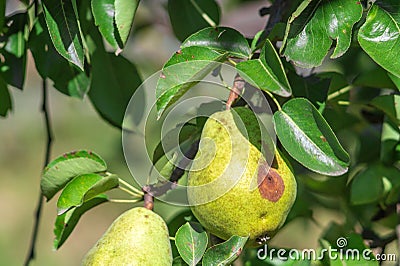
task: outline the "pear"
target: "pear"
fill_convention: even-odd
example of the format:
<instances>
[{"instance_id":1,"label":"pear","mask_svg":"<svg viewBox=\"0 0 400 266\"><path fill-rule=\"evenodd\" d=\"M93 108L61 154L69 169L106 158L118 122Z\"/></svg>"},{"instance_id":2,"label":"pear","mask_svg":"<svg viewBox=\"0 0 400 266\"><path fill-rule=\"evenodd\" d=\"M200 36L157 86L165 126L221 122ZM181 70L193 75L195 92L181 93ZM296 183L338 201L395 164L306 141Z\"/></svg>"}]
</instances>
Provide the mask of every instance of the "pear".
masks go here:
<instances>
[{"instance_id":1,"label":"pear","mask_svg":"<svg viewBox=\"0 0 400 266\"><path fill-rule=\"evenodd\" d=\"M271 143L264 154L270 153L274 159L274 168L270 166L260 150L263 142L257 120L253 112L247 108L241 107L230 110L218 112L209 117L203 129L198 153L197 153L188 175L188 198L193 213L202 225L211 233L222 239L226 240L233 235L244 236L249 236L247 246L258 246L274 235L283 224L296 198L297 187L295 179L291 169L278 150ZM248 134L243 133L245 128Z\"/></svg>"},{"instance_id":2,"label":"pear","mask_svg":"<svg viewBox=\"0 0 400 266\"><path fill-rule=\"evenodd\" d=\"M119 216L112 224L106 232L98 241L92 249L88 252L83 260L82 265L135 265L142 266L146 265L153 266L157 266L172 265L172 252L169 237L168 229L163 219L158 215L152 211L142 207L137 207L127 211Z\"/></svg>"}]
</instances>

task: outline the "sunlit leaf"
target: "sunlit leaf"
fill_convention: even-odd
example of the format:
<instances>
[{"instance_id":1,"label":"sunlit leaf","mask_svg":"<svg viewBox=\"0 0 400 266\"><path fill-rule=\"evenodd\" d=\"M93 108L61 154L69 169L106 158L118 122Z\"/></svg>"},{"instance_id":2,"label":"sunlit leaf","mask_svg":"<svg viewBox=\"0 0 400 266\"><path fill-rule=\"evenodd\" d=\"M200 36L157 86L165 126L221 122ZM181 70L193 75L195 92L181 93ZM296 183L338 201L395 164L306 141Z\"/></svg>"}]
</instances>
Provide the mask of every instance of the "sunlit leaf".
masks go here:
<instances>
[{"instance_id":1,"label":"sunlit leaf","mask_svg":"<svg viewBox=\"0 0 400 266\"><path fill-rule=\"evenodd\" d=\"M242 75L244 79L256 87L260 88L262 90L269 91L281 96L286 97L290 96L292 91L281 62L278 55L275 50L273 46L268 39L261 51L259 59L255 59L241 62L236 65L236 68L241 71L245 75Z\"/></svg>"},{"instance_id":2,"label":"sunlit leaf","mask_svg":"<svg viewBox=\"0 0 400 266\"><path fill-rule=\"evenodd\" d=\"M70 181L65 187L62 192L59 198L57 203L58 215L60 215L72 208L81 206L83 203L93 198L98 195L114 188L119 185L119 181L117 175L111 175L103 176L96 174L93 173L89 174L84 174L77 176Z\"/></svg>"},{"instance_id":3,"label":"sunlit leaf","mask_svg":"<svg viewBox=\"0 0 400 266\"><path fill-rule=\"evenodd\" d=\"M35 23L33 28L29 36L28 45L34 59L36 68L40 76L45 79L48 78L52 80L56 89L64 94L82 99L88 93L90 82L90 77L87 76L85 72L80 71L70 63L63 58L55 49L52 43L44 21L44 17L41 15Z\"/></svg>"},{"instance_id":4,"label":"sunlit leaf","mask_svg":"<svg viewBox=\"0 0 400 266\"><path fill-rule=\"evenodd\" d=\"M131 28L136 11L139 4L139 0L128 0L130 1L122 0L114 0L115 10L115 22L118 32L118 37L117 41L121 49L124 47L128 39Z\"/></svg>"},{"instance_id":5,"label":"sunlit leaf","mask_svg":"<svg viewBox=\"0 0 400 266\"><path fill-rule=\"evenodd\" d=\"M87 211L103 203L108 201L107 196L105 195L100 195L84 203L82 206L74 208L65 213L61 215L57 216L55 223L54 231L55 237L53 245L55 249L59 249L67 239L70 235L77 224L82 215Z\"/></svg>"},{"instance_id":6,"label":"sunlit leaf","mask_svg":"<svg viewBox=\"0 0 400 266\"><path fill-rule=\"evenodd\" d=\"M400 18L399 14L400 8L397 1L385 1L385 9L376 5L371 8L367 16L366 21L362 26L358 32L358 41L362 49L377 63L385 69L396 76L400 77L400 62L393 59L397 58L400 51Z\"/></svg>"},{"instance_id":7,"label":"sunlit leaf","mask_svg":"<svg viewBox=\"0 0 400 266\"><path fill-rule=\"evenodd\" d=\"M162 74L158 81L156 91L158 116L160 117L167 108L174 103L181 97L192 87L200 81L214 69L218 64L226 59L226 54L222 54L207 48L194 46L185 48L174 54L164 66L162 72Z\"/></svg>"},{"instance_id":8,"label":"sunlit leaf","mask_svg":"<svg viewBox=\"0 0 400 266\"><path fill-rule=\"evenodd\" d=\"M190 36L182 43L181 48L184 48L194 46L198 46L205 47L216 50L222 53L227 53L232 56L243 58L247 58L251 55L251 50L247 41L243 35L234 29L226 27L219 27L215 28L211 27L208 27L197 32Z\"/></svg>"},{"instance_id":9,"label":"sunlit leaf","mask_svg":"<svg viewBox=\"0 0 400 266\"><path fill-rule=\"evenodd\" d=\"M289 101L278 111L274 115L274 122L277 135L284 148L291 156L306 167L318 173L335 176L342 175L347 171L349 163L349 156L340 144L337 138L328 124L315 107L307 100L303 98L297 98Z\"/></svg>"},{"instance_id":10,"label":"sunlit leaf","mask_svg":"<svg viewBox=\"0 0 400 266\"><path fill-rule=\"evenodd\" d=\"M43 2L43 6L45 18L50 35L55 48L62 56L82 70L83 70L84 60L84 55L81 37L81 33L79 28L77 15L74 9L75 0L48 0Z\"/></svg>"},{"instance_id":11,"label":"sunlit leaf","mask_svg":"<svg viewBox=\"0 0 400 266\"><path fill-rule=\"evenodd\" d=\"M229 265L239 257L243 250L245 244L247 243L248 237L232 236L227 241L220 244L215 245L208 249L203 258L202 265L205 266L216 266Z\"/></svg>"},{"instance_id":12,"label":"sunlit leaf","mask_svg":"<svg viewBox=\"0 0 400 266\"><path fill-rule=\"evenodd\" d=\"M91 1L91 6L95 22L99 29L102 35L112 47L117 48L118 46L117 39L115 35L116 27L114 20L115 16L115 0L98 0L96 1Z\"/></svg>"},{"instance_id":13,"label":"sunlit leaf","mask_svg":"<svg viewBox=\"0 0 400 266\"><path fill-rule=\"evenodd\" d=\"M304 18L300 18L303 27L300 32L290 33L287 29L287 41L283 53L287 59L292 61L299 66L309 68L321 65L324 58L335 40L336 45L330 58L336 58L342 56L350 47L353 25L361 19L363 10L361 3L353 0L324 0L315 2L319 3L318 8L311 4L307 9L314 8L309 12L302 12L300 16L307 16ZM297 23L295 19L293 23Z\"/></svg>"},{"instance_id":14,"label":"sunlit leaf","mask_svg":"<svg viewBox=\"0 0 400 266\"><path fill-rule=\"evenodd\" d=\"M79 175L84 174L91 173L104 172L107 168L106 164L102 158L96 154L92 152L84 150L67 153L57 158L48 164L43 173L41 180L41 186L42 194L49 200L60 190L73 178Z\"/></svg>"},{"instance_id":15,"label":"sunlit leaf","mask_svg":"<svg viewBox=\"0 0 400 266\"><path fill-rule=\"evenodd\" d=\"M200 261L207 247L208 241L207 233L204 230L198 223L189 223L189 222L179 228L175 236L175 243L180 254L183 260L189 265L194 266Z\"/></svg>"}]
</instances>

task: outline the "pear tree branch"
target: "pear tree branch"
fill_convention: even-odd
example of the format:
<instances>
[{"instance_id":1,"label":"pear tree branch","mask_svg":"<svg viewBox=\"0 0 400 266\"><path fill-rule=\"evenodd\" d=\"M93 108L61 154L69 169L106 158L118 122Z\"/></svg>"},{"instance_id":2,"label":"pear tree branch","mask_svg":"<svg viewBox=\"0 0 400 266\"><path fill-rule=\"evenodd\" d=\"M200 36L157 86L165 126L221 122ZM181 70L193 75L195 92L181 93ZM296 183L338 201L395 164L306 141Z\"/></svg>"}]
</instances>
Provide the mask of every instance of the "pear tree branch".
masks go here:
<instances>
[{"instance_id":1,"label":"pear tree branch","mask_svg":"<svg viewBox=\"0 0 400 266\"><path fill-rule=\"evenodd\" d=\"M242 93L246 82L245 81L239 74L236 74L231 91L230 92L228 99L226 103L226 110L230 110L231 107L233 103L239 96Z\"/></svg>"},{"instance_id":2,"label":"pear tree branch","mask_svg":"<svg viewBox=\"0 0 400 266\"><path fill-rule=\"evenodd\" d=\"M192 144L190 149L184 154L184 158L181 160L173 171L168 181L159 181L158 183L146 185L141 188L144 193L144 207L151 210L153 209L154 201L154 197L160 196L166 194L170 190L174 189L177 185L177 183L184 173L186 168L188 167L190 163L194 158L198 150L199 146L199 139Z\"/></svg>"},{"instance_id":3,"label":"pear tree branch","mask_svg":"<svg viewBox=\"0 0 400 266\"><path fill-rule=\"evenodd\" d=\"M42 111L45 123L45 128L47 140L46 141L45 157L43 165L43 169L49 162L50 158L53 139L53 134L50 117L48 105L48 100L47 96L48 92L46 80L44 78L42 81L42 88L43 92L42 101ZM38 201L36 209L34 224L30 245L26 259L24 265L28 266L35 257L36 244L39 227L42 209L44 198L40 191L39 194Z\"/></svg>"}]
</instances>

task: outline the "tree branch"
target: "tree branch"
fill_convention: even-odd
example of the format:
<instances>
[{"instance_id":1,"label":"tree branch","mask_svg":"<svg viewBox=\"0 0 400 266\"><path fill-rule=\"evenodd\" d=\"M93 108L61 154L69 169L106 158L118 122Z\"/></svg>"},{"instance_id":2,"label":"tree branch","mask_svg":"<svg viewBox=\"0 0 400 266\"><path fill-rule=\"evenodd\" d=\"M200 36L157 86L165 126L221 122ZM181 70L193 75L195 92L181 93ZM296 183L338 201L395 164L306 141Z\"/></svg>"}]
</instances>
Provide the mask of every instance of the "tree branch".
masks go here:
<instances>
[{"instance_id":1,"label":"tree branch","mask_svg":"<svg viewBox=\"0 0 400 266\"><path fill-rule=\"evenodd\" d=\"M276 24L282 20L284 9L285 11L286 5L286 0L278 0L274 1L273 5L268 8L264 8L260 9L259 14L260 12L260 16L265 16L268 11L269 16L268 20L260 37L257 43L257 46L261 46L267 38L270 33L275 25Z\"/></svg>"},{"instance_id":2,"label":"tree branch","mask_svg":"<svg viewBox=\"0 0 400 266\"><path fill-rule=\"evenodd\" d=\"M51 124L49 111L48 107L47 90L47 84L45 78L42 81L42 88L43 92L42 99L42 111L45 123L46 137L46 144L45 157L43 165L43 169L49 163L52 145L53 139L53 134ZM31 261L35 258L35 254L36 242L39 228L40 220L44 198L41 192L39 192L39 197L36 209L35 216L34 226L33 228L30 246L24 265L29 265Z\"/></svg>"},{"instance_id":3,"label":"tree branch","mask_svg":"<svg viewBox=\"0 0 400 266\"><path fill-rule=\"evenodd\" d=\"M199 144L199 139L192 144L190 149L184 154L184 158L179 162L177 167L173 171L168 181L161 181L157 183L143 186L142 191L145 193L144 198L144 204L145 208L152 209L153 205L154 197L160 196L166 194L170 190L174 189L177 185L177 183L184 173L186 168L194 158L198 150Z\"/></svg>"},{"instance_id":4,"label":"tree branch","mask_svg":"<svg viewBox=\"0 0 400 266\"><path fill-rule=\"evenodd\" d=\"M245 80L238 74L236 74L231 91L230 92L228 99L226 103L226 110L230 110L231 106L233 103L239 96L243 91L245 84Z\"/></svg>"}]
</instances>

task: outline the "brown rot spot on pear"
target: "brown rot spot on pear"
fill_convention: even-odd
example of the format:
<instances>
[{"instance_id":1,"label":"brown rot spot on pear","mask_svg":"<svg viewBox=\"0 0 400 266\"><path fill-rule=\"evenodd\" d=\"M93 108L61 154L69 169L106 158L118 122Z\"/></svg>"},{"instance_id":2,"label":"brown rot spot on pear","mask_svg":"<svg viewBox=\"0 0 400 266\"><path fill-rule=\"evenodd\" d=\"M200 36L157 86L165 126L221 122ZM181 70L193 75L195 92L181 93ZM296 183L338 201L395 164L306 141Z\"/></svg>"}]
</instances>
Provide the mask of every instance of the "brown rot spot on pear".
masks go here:
<instances>
[{"instance_id":1,"label":"brown rot spot on pear","mask_svg":"<svg viewBox=\"0 0 400 266\"><path fill-rule=\"evenodd\" d=\"M262 197L272 202L277 202L282 196L285 190L285 186L283 180L279 174L273 168L269 168L267 164L264 163L259 166L258 171L258 184L259 184L258 188L260 193Z\"/></svg>"}]
</instances>

